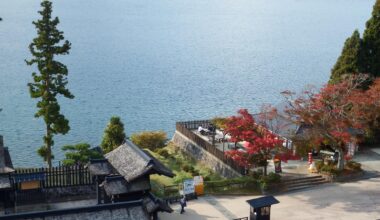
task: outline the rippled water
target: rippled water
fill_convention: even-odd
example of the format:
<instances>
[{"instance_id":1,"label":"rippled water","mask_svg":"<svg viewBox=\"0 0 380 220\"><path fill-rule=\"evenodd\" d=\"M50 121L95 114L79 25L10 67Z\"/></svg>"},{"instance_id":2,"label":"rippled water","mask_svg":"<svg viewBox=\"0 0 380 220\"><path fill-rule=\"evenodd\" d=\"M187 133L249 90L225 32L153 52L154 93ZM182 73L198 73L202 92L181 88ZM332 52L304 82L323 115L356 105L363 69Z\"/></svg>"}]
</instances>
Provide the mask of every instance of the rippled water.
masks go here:
<instances>
[{"instance_id":1,"label":"rippled water","mask_svg":"<svg viewBox=\"0 0 380 220\"><path fill-rule=\"evenodd\" d=\"M56 137L56 159L62 158L59 145L84 141L96 145L100 142L104 128L112 115L122 116L128 135L135 131L164 129L171 135L175 128L175 121L208 118L217 115L228 115L243 107L254 111L263 102L276 104L281 101L280 91L287 89L298 90L308 83L320 85L327 81L330 69L339 54L344 41L356 28L362 30L370 14L374 0L222 0L120 0L116 1L84 0L54 1L54 14L59 16L61 23L59 28L65 32L65 37L72 42L71 55L60 58L69 68L69 87L75 96L75 100L62 100L62 110L69 120L72 129L68 135ZM0 17L4 18L0 23L0 108L4 108L0 115L0 134L4 135L6 145L10 147L11 155L16 166L42 166L42 162L35 152L36 148L42 144L43 126L42 121L33 117L35 110L35 100L30 99L26 85L31 79L32 68L25 65L24 59L31 57L27 47L36 34L32 21L38 18L39 0L0 0Z\"/></svg>"}]
</instances>

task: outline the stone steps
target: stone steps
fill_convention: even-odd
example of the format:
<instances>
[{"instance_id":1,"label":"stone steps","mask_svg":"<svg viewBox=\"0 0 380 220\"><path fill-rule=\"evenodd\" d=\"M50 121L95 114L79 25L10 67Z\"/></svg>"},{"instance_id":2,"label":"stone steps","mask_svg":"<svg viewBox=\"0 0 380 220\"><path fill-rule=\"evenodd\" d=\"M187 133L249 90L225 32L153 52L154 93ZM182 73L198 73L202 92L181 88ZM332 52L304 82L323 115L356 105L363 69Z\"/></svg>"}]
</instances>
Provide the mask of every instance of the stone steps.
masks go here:
<instances>
[{"instance_id":1,"label":"stone steps","mask_svg":"<svg viewBox=\"0 0 380 220\"><path fill-rule=\"evenodd\" d=\"M315 175L317 176L310 176L297 178L285 180L282 182L283 186L283 191L286 192L291 191L308 188L330 182L320 175Z\"/></svg>"}]
</instances>

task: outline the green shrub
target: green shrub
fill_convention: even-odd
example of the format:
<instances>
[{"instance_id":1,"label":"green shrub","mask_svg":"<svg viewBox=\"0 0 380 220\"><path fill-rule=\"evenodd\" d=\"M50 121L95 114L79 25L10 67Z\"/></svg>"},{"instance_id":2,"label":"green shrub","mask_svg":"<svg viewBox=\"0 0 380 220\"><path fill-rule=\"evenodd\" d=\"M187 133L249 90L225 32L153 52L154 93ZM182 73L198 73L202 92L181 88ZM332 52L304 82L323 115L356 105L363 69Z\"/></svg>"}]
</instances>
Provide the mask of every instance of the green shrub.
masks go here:
<instances>
[{"instance_id":1,"label":"green shrub","mask_svg":"<svg viewBox=\"0 0 380 220\"><path fill-rule=\"evenodd\" d=\"M281 180L281 176L279 174L271 172L271 173L268 174L267 179L268 177L268 182L271 183L279 183Z\"/></svg>"},{"instance_id":2,"label":"green shrub","mask_svg":"<svg viewBox=\"0 0 380 220\"><path fill-rule=\"evenodd\" d=\"M111 118L109 123L104 131L103 139L101 143L101 148L102 146L103 153L107 153L120 146L124 141L126 137L124 130L124 125L119 117L113 116Z\"/></svg>"},{"instance_id":3,"label":"green shrub","mask_svg":"<svg viewBox=\"0 0 380 220\"><path fill-rule=\"evenodd\" d=\"M323 165L320 170L320 172L322 172L330 174L337 175L339 173L335 166L336 165L330 164L328 165Z\"/></svg>"},{"instance_id":4,"label":"green shrub","mask_svg":"<svg viewBox=\"0 0 380 220\"><path fill-rule=\"evenodd\" d=\"M193 176L199 176L200 174L198 170L193 169L194 170L191 170L192 177Z\"/></svg>"},{"instance_id":5,"label":"green shrub","mask_svg":"<svg viewBox=\"0 0 380 220\"><path fill-rule=\"evenodd\" d=\"M159 155L165 158L169 158L171 155L169 153L167 149L161 148L162 149L158 149L157 152Z\"/></svg>"},{"instance_id":6,"label":"green shrub","mask_svg":"<svg viewBox=\"0 0 380 220\"><path fill-rule=\"evenodd\" d=\"M65 159L62 161L64 166L70 166L80 164L84 165L85 164L91 159L99 159L103 157L101 153L94 149L91 149L89 144L87 143L78 143L80 144L72 145L67 145L62 147L62 150L65 151Z\"/></svg>"},{"instance_id":7,"label":"green shrub","mask_svg":"<svg viewBox=\"0 0 380 220\"><path fill-rule=\"evenodd\" d=\"M165 132L163 131L143 131L145 132L135 133L131 135L131 141L138 146L142 148L147 148L153 151L156 151L157 149L165 147L166 142L167 140L167 136Z\"/></svg>"},{"instance_id":8,"label":"green shrub","mask_svg":"<svg viewBox=\"0 0 380 220\"><path fill-rule=\"evenodd\" d=\"M259 171L253 171L251 174L252 178L257 179L261 178L260 177L261 175L262 177L263 173Z\"/></svg>"},{"instance_id":9,"label":"green shrub","mask_svg":"<svg viewBox=\"0 0 380 220\"><path fill-rule=\"evenodd\" d=\"M323 165L324 167L324 164L322 160L319 160L315 161L315 164L317 171L320 171L322 167Z\"/></svg>"},{"instance_id":10,"label":"green shrub","mask_svg":"<svg viewBox=\"0 0 380 220\"><path fill-rule=\"evenodd\" d=\"M181 169L185 172L192 172L194 169L191 165L187 164L183 164L181 167Z\"/></svg>"},{"instance_id":11,"label":"green shrub","mask_svg":"<svg viewBox=\"0 0 380 220\"><path fill-rule=\"evenodd\" d=\"M351 170L355 171L359 171L363 170L361 168L361 164L357 162L353 161L349 161L346 163L346 167Z\"/></svg>"},{"instance_id":12,"label":"green shrub","mask_svg":"<svg viewBox=\"0 0 380 220\"><path fill-rule=\"evenodd\" d=\"M210 176L204 176L203 179L205 181L210 181L211 180Z\"/></svg>"},{"instance_id":13,"label":"green shrub","mask_svg":"<svg viewBox=\"0 0 380 220\"><path fill-rule=\"evenodd\" d=\"M175 177L173 178L173 182L177 184L181 183L186 179L192 179L193 177L190 173L184 172L177 172Z\"/></svg>"}]
</instances>

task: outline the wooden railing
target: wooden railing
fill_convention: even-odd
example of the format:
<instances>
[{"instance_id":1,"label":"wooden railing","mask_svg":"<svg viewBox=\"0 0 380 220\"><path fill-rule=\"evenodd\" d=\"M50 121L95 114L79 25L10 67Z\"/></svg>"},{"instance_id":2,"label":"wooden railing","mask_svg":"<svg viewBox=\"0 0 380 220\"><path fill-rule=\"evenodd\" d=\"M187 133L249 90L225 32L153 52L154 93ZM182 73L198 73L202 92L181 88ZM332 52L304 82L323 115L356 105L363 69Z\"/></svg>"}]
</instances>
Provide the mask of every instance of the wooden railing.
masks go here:
<instances>
[{"instance_id":1,"label":"wooden railing","mask_svg":"<svg viewBox=\"0 0 380 220\"><path fill-rule=\"evenodd\" d=\"M200 125L203 127L207 127L210 123L210 121L206 120L202 120L198 121L194 121L178 122L176 124L176 130L194 142L205 150L210 153L230 167L239 173L243 175L245 174L245 168L240 166L234 161L230 158L226 156L223 152L214 146L209 142L203 139L203 138L196 134L192 131L191 130L197 129Z\"/></svg>"},{"instance_id":2,"label":"wooden railing","mask_svg":"<svg viewBox=\"0 0 380 220\"><path fill-rule=\"evenodd\" d=\"M87 168L80 166L58 166L60 167L44 168L34 168L20 169L16 169L15 173L11 175L12 179L22 178L23 174L29 174L33 179L33 175L40 175L40 180L43 188L65 187L74 186L89 185L93 184L93 180ZM21 184L15 182L14 185L15 189L19 189ZM41 178L42 174L43 178Z\"/></svg>"}]
</instances>

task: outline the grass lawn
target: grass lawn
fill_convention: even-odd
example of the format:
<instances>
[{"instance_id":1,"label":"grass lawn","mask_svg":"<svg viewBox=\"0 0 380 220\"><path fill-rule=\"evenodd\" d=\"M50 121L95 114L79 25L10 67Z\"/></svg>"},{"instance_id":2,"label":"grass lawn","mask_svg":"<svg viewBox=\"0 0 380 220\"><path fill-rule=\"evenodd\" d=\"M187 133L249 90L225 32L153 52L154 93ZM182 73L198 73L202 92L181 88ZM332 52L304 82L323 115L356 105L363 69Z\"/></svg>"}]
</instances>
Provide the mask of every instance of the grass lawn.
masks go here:
<instances>
[{"instance_id":1,"label":"grass lawn","mask_svg":"<svg viewBox=\"0 0 380 220\"><path fill-rule=\"evenodd\" d=\"M177 175L173 178L169 178L164 176L156 175L152 175L151 178L152 181L162 186L166 186L175 185L181 183L185 179L187 179L200 175L205 179L203 180L211 181L222 180L223 178L219 174L215 173L209 168L202 163L193 159L188 155L184 153L177 147L174 144L170 143L162 150L159 150L155 152L150 151L152 154L154 156L164 164ZM167 151L163 153L163 151Z\"/></svg>"}]
</instances>

